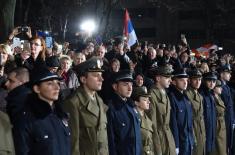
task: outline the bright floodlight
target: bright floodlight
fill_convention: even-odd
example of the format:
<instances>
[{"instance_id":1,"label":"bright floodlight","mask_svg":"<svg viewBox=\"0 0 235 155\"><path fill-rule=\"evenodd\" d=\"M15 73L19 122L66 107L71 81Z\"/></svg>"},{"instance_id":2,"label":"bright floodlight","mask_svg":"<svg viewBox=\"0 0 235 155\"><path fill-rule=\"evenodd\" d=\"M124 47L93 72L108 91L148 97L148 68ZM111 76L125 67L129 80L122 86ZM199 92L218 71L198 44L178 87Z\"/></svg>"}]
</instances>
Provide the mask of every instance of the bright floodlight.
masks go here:
<instances>
[{"instance_id":1,"label":"bright floodlight","mask_svg":"<svg viewBox=\"0 0 235 155\"><path fill-rule=\"evenodd\" d=\"M94 32L95 28L95 22L92 20L88 20L86 21L85 21L81 24L80 28L82 28L80 29L87 32L91 32L89 33Z\"/></svg>"}]
</instances>

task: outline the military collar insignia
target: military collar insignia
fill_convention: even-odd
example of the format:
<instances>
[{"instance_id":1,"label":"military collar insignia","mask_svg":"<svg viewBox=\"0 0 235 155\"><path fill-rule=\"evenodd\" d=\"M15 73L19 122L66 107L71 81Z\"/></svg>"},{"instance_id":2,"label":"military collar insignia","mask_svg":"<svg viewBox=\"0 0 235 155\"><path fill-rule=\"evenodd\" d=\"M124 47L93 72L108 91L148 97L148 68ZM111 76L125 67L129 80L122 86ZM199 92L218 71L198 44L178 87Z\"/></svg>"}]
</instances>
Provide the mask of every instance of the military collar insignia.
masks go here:
<instances>
[{"instance_id":1,"label":"military collar insignia","mask_svg":"<svg viewBox=\"0 0 235 155\"><path fill-rule=\"evenodd\" d=\"M63 123L65 127L68 127L68 120L66 119L62 119L62 123Z\"/></svg>"}]
</instances>

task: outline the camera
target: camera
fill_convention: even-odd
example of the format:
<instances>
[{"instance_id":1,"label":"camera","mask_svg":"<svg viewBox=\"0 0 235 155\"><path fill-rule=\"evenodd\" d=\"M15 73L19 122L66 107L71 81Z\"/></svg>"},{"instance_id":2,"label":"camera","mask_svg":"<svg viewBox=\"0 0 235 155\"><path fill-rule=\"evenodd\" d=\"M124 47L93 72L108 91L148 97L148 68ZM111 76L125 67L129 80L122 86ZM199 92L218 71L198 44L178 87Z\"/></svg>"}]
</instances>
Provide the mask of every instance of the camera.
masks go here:
<instances>
[{"instance_id":1,"label":"camera","mask_svg":"<svg viewBox=\"0 0 235 155\"><path fill-rule=\"evenodd\" d=\"M28 27L27 26L23 26L18 28L18 32L28 32Z\"/></svg>"}]
</instances>

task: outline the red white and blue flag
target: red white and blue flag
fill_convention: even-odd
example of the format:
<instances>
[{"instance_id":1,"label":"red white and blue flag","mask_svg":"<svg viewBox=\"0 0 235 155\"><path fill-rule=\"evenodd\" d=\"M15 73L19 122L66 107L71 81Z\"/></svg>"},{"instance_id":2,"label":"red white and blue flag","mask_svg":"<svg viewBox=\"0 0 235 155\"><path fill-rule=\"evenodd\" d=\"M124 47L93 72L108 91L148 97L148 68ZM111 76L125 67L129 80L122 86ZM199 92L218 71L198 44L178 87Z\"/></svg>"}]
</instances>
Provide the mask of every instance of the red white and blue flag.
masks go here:
<instances>
[{"instance_id":1,"label":"red white and blue flag","mask_svg":"<svg viewBox=\"0 0 235 155\"><path fill-rule=\"evenodd\" d=\"M128 41L127 43L129 47L130 47L136 43L137 41L137 37L135 32L131 21L130 18L129 14L127 9L125 9L124 24L124 32L123 30L124 36L126 36L128 40Z\"/></svg>"}]
</instances>

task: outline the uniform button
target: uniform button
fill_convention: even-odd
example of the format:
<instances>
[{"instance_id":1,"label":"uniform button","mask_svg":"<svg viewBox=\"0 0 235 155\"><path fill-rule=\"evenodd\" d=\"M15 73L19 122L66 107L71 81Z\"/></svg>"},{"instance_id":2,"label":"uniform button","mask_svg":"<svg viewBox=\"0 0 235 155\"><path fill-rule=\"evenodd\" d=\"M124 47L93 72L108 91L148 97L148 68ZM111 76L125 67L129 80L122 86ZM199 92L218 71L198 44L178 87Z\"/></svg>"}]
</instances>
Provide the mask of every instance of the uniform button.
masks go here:
<instances>
[{"instance_id":1,"label":"uniform button","mask_svg":"<svg viewBox=\"0 0 235 155\"><path fill-rule=\"evenodd\" d=\"M124 123L122 123L122 126L126 126L126 124Z\"/></svg>"},{"instance_id":2,"label":"uniform button","mask_svg":"<svg viewBox=\"0 0 235 155\"><path fill-rule=\"evenodd\" d=\"M47 139L48 137L48 135L44 135L44 139Z\"/></svg>"},{"instance_id":3,"label":"uniform button","mask_svg":"<svg viewBox=\"0 0 235 155\"><path fill-rule=\"evenodd\" d=\"M147 151L147 154L150 154L150 151Z\"/></svg>"}]
</instances>

